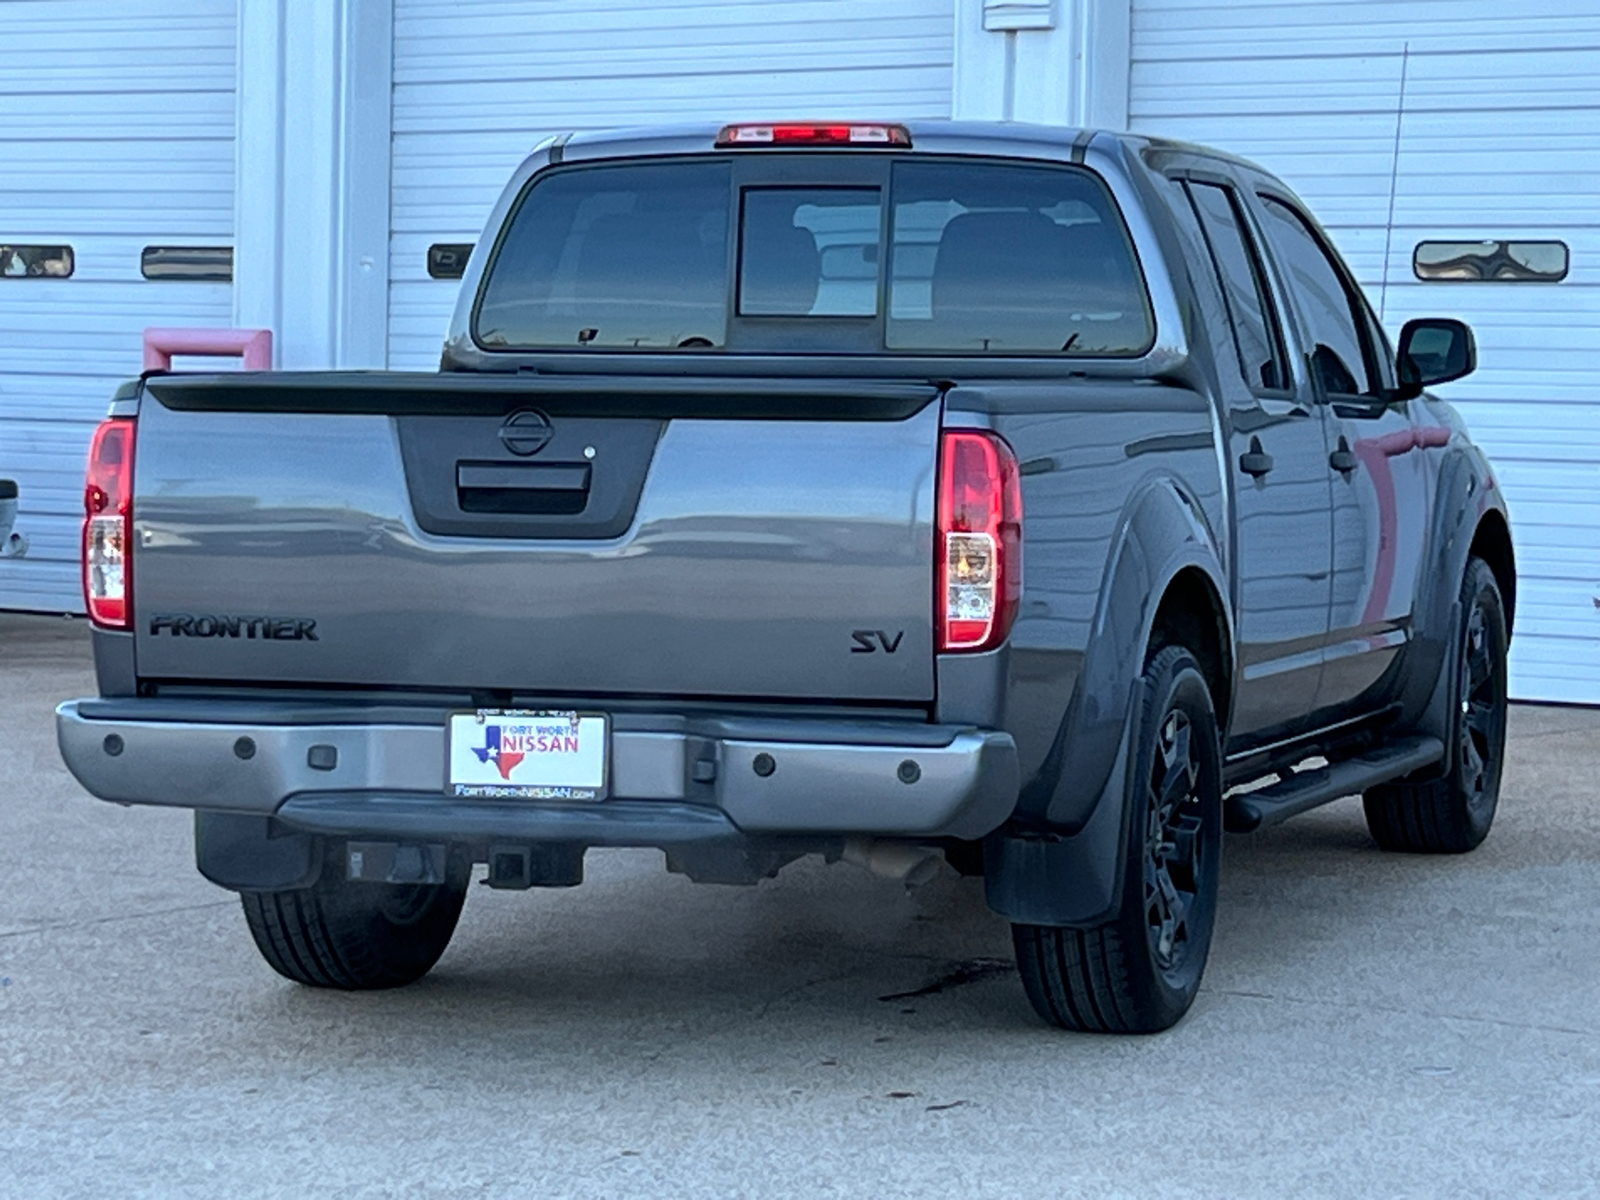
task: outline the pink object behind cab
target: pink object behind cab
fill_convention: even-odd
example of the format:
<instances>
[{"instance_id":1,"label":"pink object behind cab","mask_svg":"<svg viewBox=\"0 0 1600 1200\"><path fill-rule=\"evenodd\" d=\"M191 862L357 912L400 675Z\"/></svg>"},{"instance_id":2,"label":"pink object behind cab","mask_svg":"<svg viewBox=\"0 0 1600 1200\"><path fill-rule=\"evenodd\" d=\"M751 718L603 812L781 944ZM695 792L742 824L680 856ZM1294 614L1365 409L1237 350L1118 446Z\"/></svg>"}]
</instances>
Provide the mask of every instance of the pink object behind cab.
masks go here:
<instances>
[{"instance_id":1,"label":"pink object behind cab","mask_svg":"<svg viewBox=\"0 0 1600 1200\"><path fill-rule=\"evenodd\" d=\"M143 335L143 371L170 371L173 355L186 355L242 358L244 370L267 370L271 368L272 352L272 332L264 329L192 328L147 328Z\"/></svg>"}]
</instances>

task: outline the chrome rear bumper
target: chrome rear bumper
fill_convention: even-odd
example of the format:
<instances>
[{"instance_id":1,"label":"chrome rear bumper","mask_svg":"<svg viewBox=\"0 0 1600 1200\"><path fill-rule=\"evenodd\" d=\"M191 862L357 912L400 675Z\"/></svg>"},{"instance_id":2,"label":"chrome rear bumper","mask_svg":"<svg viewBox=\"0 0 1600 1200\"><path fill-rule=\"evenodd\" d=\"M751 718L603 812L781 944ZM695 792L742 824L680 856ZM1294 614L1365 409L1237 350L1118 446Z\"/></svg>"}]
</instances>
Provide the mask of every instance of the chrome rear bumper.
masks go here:
<instances>
[{"instance_id":1,"label":"chrome rear bumper","mask_svg":"<svg viewBox=\"0 0 1600 1200\"><path fill-rule=\"evenodd\" d=\"M978 838L1010 817L1018 792L1017 752L1009 734L968 728L877 722L709 719L628 714L611 722L609 795L600 801L466 800L445 795L445 715L407 714L406 720L319 720L302 708L189 701L67 701L57 708L58 743L68 768L91 793L107 801L272 817L295 829L324 834L580 842L590 845L663 845L744 835L859 835Z\"/></svg>"}]
</instances>

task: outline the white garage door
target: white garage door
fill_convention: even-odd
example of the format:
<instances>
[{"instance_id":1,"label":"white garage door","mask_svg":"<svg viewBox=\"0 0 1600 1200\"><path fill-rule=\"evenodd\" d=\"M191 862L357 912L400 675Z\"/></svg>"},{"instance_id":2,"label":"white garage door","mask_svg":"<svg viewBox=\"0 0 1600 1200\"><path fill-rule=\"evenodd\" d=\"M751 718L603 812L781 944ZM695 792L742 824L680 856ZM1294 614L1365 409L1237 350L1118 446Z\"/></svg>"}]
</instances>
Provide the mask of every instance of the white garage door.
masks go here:
<instances>
[{"instance_id":1,"label":"white garage door","mask_svg":"<svg viewBox=\"0 0 1600 1200\"><path fill-rule=\"evenodd\" d=\"M1512 659L1512 693L1520 698L1600 703L1600 388L1593 369L1600 360L1600 11L1566 0L1352 0L1271 4L1256 0L1134 0L1131 120L1135 129L1228 148L1263 163L1298 189L1326 224L1394 332L1412 315L1451 315L1470 321L1478 334L1481 369L1466 381L1443 388L1492 457L1511 506L1520 574L1518 628ZM1420 282L1412 271L1418 243L1519 240L1560 241L1570 248L1570 274L1561 282Z\"/></svg>"},{"instance_id":2,"label":"white garage door","mask_svg":"<svg viewBox=\"0 0 1600 1200\"><path fill-rule=\"evenodd\" d=\"M709 0L689 3L621 0L590 4L531 4L523 0L397 0L395 13L390 331L390 366L403 369L435 369L455 296L454 282L429 278L426 252L433 243L473 243L510 173L540 139L553 132L660 122L788 117L934 117L950 115L954 0Z\"/></svg>"},{"instance_id":3,"label":"white garage door","mask_svg":"<svg viewBox=\"0 0 1600 1200\"><path fill-rule=\"evenodd\" d=\"M208 267L203 255L153 255L150 269L179 273L177 278L145 279L140 264L147 248L225 247L231 242L236 21L234 0L6 0L0 4L0 238L0 476L18 480L22 502L17 527L31 542L26 559L0 559L0 608L82 611L77 564L86 441L118 381L139 374L142 330L151 325L228 325L231 307L230 283L196 281L191 273Z\"/></svg>"}]
</instances>

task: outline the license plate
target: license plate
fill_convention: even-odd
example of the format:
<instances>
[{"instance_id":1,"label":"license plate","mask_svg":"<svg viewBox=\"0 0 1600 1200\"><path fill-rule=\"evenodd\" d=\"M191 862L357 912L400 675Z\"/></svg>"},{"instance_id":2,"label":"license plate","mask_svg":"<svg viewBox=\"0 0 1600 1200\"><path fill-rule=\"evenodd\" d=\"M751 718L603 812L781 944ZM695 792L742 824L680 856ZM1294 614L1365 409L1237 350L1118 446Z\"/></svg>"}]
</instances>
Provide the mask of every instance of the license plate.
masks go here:
<instances>
[{"instance_id":1,"label":"license plate","mask_svg":"<svg viewBox=\"0 0 1600 1200\"><path fill-rule=\"evenodd\" d=\"M574 800L587 801L602 798L606 786L608 733L605 716L562 711L488 710L451 714L449 720L446 792L452 796Z\"/></svg>"}]
</instances>

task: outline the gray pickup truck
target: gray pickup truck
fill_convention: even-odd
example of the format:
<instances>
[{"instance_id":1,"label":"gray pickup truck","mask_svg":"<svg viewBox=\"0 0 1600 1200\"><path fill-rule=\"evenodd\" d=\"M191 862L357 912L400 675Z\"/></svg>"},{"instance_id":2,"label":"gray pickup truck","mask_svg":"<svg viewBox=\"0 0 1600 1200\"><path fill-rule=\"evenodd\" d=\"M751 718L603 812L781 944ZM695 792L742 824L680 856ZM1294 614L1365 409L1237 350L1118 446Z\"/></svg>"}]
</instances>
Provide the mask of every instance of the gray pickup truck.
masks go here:
<instances>
[{"instance_id":1,"label":"gray pickup truck","mask_svg":"<svg viewBox=\"0 0 1600 1200\"><path fill-rule=\"evenodd\" d=\"M199 871L240 896L256 945L275 970L306 985L365 990L415 981L446 949L477 863L493 888L575 886L589 847L661 847L668 869L705 882L754 883L808 853L914 876L938 857L984 880L989 904L1012 923L1021 980L1043 1019L1074 1030L1153 1031L1172 1026L1195 998L1213 932L1223 830L1250 831L1356 792L1381 847L1427 853L1470 851L1489 831L1500 783L1515 572L1505 508L1490 467L1451 408L1422 390L1473 370L1471 331L1454 320L1410 321L1396 351L1321 229L1285 185L1248 162L1198 147L1105 132L933 122L685 128L552 138L515 173L469 262L439 373L150 374L120 390L91 447L84 573L100 694L58 708L60 750L82 785L106 801L193 808Z\"/></svg>"}]
</instances>

